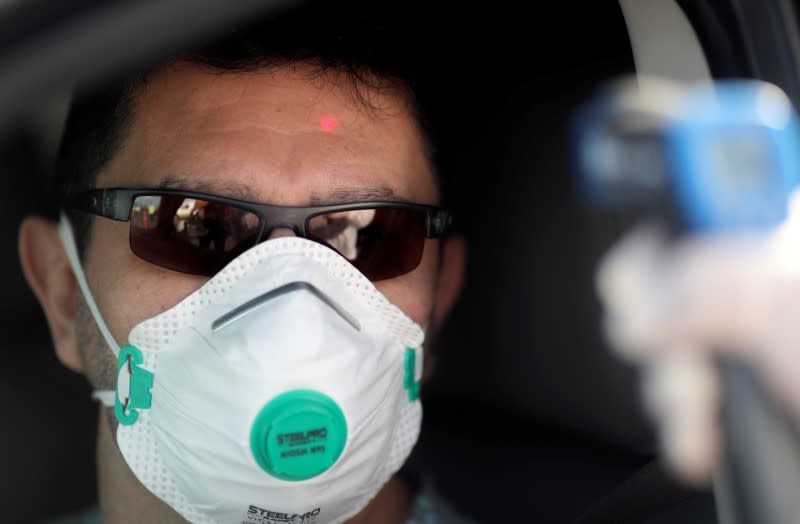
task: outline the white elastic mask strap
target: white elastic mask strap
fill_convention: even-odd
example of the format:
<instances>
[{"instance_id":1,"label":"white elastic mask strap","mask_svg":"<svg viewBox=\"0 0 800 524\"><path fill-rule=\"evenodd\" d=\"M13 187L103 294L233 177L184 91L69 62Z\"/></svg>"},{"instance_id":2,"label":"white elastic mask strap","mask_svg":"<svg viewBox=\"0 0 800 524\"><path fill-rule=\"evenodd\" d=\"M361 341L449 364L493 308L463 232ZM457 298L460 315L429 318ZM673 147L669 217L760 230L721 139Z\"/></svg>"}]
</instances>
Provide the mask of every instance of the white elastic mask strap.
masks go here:
<instances>
[{"instance_id":1,"label":"white elastic mask strap","mask_svg":"<svg viewBox=\"0 0 800 524\"><path fill-rule=\"evenodd\" d=\"M417 347L419 348L414 348L416 355L415 361L414 380L417 382L421 382L423 377L424 365L424 352L422 347Z\"/></svg>"},{"instance_id":2,"label":"white elastic mask strap","mask_svg":"<svg viewBox=\"0 0 800 524\"><path fill-rule=\"evenodd\" d=\"M415 366L415 381L421 381L423 376L424 366L424 350L422 345L418 346L420 347L415 348L416 355ZM430 320L428 319L420 326L423 333L423 340L426 340L428 328L430 324Z\"/></svg>"},{"instance_id":3,"label":"white elastic mask strap","mask_svg":"<svg viewBox=\"0 0 800 524\"><path fill-rule=\"evenodd\" d=\"M98 327L108 346L116 357L119 355L120 349L107 327L97 306L94 300L90 289L78 255L77 248L71 225L67 216L61 212L58 228L58 232L61 239L70 264L83 296Z\"/></svg>"},{"instance_id":4,"label":"white elastic mask strap","mask_svg":"<svg viewBox=\"0 0 800 524\"><path fill-rule=\"evenodd\" d=\"M93 391L91 397L104 405L108 407L113 407L115 404L117 392L113 390L96 390L98 391Z\"/></svg>"}]
</instances>

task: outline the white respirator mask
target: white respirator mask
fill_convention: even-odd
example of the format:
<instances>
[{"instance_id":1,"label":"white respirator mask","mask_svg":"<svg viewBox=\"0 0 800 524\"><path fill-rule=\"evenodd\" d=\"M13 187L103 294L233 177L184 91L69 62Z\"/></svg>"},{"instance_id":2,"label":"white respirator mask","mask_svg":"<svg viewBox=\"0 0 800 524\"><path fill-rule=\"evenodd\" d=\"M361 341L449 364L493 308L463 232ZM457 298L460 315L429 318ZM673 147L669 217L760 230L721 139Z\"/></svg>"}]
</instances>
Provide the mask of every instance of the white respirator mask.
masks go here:
<instances>
[{"instance_id":1,"label":"white respirator mask","mask_svg":"<svg viewBox=\"0 0 800 524\"><path fill-rule=\"evenodd\" d=\"M127 345L120 350L102 319L87 284L68 220L63 215L58 229L82 291L102 334L118 358L116 392L95 392L95 397L114 407L119 424L116 437L122 455L140 483L192 523L340 523L359 512L403 464L417 440L421 421L421 405L418 399L422 367L423 329L387 300L366 277L335 251L303 238L283 237L260 243L238 257L197 290L170 309L132 327Z\"/></svg>"}]
</instances>

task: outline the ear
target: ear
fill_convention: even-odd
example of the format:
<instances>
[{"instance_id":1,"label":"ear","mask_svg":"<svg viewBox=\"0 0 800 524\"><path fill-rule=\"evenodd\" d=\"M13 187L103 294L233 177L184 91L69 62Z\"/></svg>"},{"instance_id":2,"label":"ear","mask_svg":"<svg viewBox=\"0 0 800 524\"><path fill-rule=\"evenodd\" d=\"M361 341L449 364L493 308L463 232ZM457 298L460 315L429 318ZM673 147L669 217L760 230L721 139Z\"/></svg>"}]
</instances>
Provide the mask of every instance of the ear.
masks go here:
<instances>
[{"instance_id":1,"label":"ear","mask_svg":"<svg viewBox=\"0 0 800 524\"><path fill-rule=\"evenodd\" d=\"M441 247L440 270L436 290L436 299L431 320L435 329L441 326L459 297L463 286L466 258L466 242L463 236L457 235L452 235L445 238Z\"/></svg>"},{"instance_id":2,"label":"ear","mask_svg":"<svg viewBox=\"0 0 800 524\"><path fill-rule=\"evenodd\" d=\"M21 264L26 279L43 308L51 333L57 357L65 366L80 373L83 368L78 348L75 325L76 305L76 281L67 257L57 232L57 222L40 217L30 216L25 218L19 229L18 246Z\"/></svg>"}]
</instances>

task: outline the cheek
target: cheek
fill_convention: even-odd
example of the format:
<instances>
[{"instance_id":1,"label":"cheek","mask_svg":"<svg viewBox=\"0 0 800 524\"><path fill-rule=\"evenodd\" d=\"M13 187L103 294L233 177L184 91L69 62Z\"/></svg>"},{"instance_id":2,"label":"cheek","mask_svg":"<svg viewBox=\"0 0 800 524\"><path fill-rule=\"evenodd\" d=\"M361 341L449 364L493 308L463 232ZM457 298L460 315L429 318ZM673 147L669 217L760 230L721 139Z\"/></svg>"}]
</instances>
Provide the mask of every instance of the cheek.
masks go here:
<instances>
[{"instance_id":1,"label":"cheek","mask_svg":"<svg viewBox=\"0 0 800 524\"><path fill-rule=\"evenodd\" d=\"M93 228L91 240L86 255L85 269L92 294L111 333L121 345L127 342L128 333L134 325L173 306L203 284L207 279L164 269L140 259L131 252L128 242L128 223L97 219Z\"/></svg>"},{"instance_id":2,"label":"cheek","mask_svg":"<svg viewBox=\"0 0 800 524\"><path fill-rule=\"evenodd\" d=\"M422 325L428 322L433 310L435 285L438 271L438 242L434 240L426 240L425 250L420 264L414 271L396 278L380 281L375 284L376 288L405 313L415 322Z\"/></svg>"}]
</instances>

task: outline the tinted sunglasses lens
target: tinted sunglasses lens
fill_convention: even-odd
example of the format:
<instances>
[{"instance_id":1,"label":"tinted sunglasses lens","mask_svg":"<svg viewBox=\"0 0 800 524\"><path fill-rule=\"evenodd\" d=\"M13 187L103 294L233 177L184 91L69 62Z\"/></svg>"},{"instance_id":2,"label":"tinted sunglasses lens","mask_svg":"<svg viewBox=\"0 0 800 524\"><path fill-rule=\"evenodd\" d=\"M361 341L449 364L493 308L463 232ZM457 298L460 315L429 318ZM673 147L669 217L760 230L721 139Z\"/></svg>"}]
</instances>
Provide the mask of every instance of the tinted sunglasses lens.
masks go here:
<instances>
[{"instance_id":1,"label":"tinted sunglasses lens","mask_svg":"<svg viewBox=\"0 0 800 524\"><path fill-rule=\"evenodd\" d=\"M142 259L166 268L187 273L212 276L238 255L255 244L259 226L258 215L234 207L209 201L173 196L139 196L134 199L130 220L130 245L133 252Z\"/></svg>"},{"instance_id":2,"label":"tinted sunglasses lens","mask_svg":"<svg viewBox=\"0 0 800 524\"><path fill-rule=\"evenodd\" d=\"M346 258L370 280L375 281L395 277L411 271L419 265L424 247L426 214L419 210L404 208L371 208L315 215L308 220L307 227L308 235L310 239L327 245L335 249Z\"/></svg>"}]
</instances>

